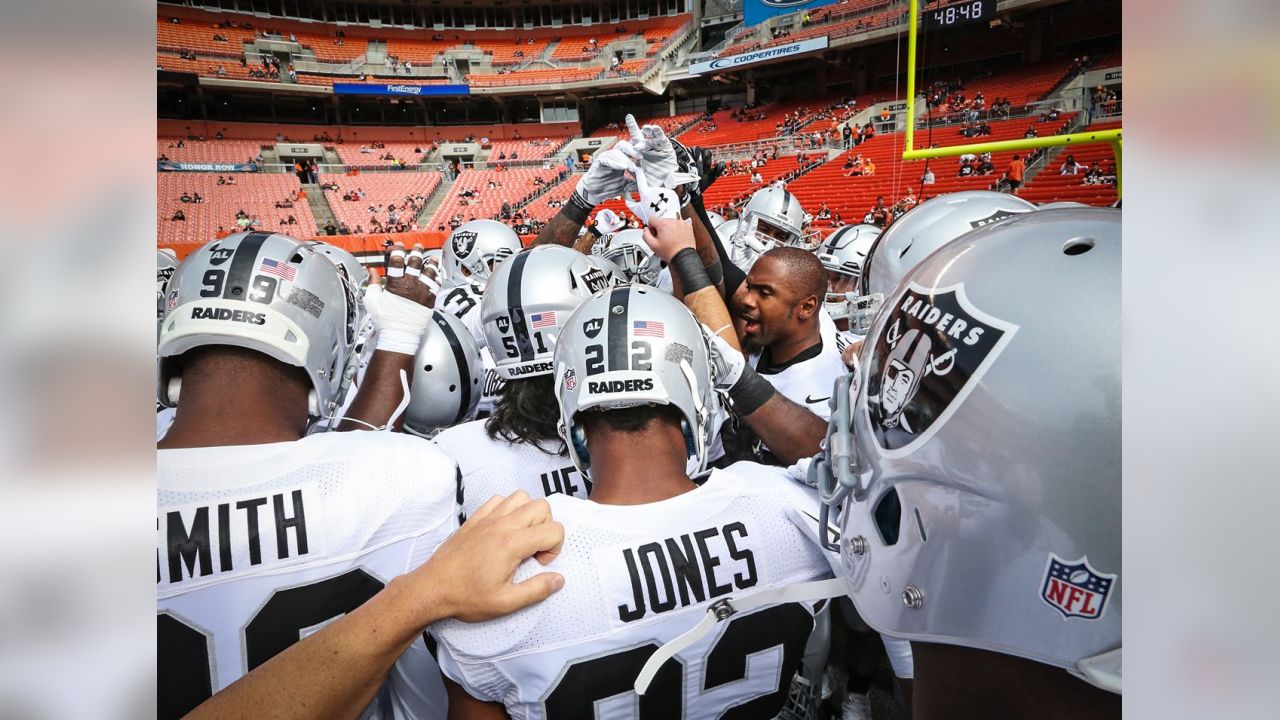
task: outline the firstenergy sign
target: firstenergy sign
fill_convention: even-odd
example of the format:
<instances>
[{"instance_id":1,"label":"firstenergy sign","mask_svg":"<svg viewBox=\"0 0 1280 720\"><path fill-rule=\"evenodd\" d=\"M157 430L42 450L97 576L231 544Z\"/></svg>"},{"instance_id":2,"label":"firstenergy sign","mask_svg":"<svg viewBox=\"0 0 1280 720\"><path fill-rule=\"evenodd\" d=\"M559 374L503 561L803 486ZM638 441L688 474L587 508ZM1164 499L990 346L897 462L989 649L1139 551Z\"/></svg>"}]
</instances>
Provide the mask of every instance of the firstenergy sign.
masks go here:
<instances>
[{"instance_id":1,"label":"firstenergy sign","mask_svg":"<svg viewBox=\"0 0 1280 720\"><path fill-rule=\"evenodd\" d=\"M732 56L692 64L689 68L690 75L696 75L733 70L748 65L770 60L795 56L828 48L828 38L823 36L789 44Z\"/></svg>"}]
</instances>

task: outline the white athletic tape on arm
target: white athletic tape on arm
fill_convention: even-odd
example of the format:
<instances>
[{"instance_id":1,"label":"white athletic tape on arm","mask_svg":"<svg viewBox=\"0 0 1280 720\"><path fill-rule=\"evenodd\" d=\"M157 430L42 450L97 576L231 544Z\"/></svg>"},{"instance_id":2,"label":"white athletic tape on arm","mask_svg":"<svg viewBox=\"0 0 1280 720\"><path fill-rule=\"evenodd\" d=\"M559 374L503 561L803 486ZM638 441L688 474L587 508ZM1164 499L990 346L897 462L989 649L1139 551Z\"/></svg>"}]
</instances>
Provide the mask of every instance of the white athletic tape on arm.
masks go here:
<instances>
[{"instance_id":1,"label":"white athletic tape on arm","mask_svg":"<svg viewBox=\"0 0 1280 720\"><path fill-rule=\"evenodd\" d=\"M422 335L430 324L433 310L406 298L387 292L380 292L375 295L372 305L366 295L366 304L374 321L377 334L376 350L404 353L412 355L416 353L421 343Z\"/></svg>"}]
</instances>

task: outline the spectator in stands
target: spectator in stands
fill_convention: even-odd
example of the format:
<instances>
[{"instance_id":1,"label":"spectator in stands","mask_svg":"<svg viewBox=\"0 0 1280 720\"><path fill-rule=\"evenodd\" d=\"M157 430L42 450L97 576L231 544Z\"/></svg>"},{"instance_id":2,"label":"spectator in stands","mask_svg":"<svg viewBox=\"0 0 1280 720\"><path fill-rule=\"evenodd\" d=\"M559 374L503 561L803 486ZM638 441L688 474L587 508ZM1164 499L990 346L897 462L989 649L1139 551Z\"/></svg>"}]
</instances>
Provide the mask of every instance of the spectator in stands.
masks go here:
<instances>
[{"instance_id":1,"label":"spectator in stands","mask_svg":"<svg viewBox=\"0 0 1280 720\"><path fill-rule=\"evenodd\" d=\"M192 203L192 196L188 193L184 192L179 198L180 202L185 203Z\"/></svg>"},{"instance_id":2,"label":"spectator in stands","mask_svg":"<svg viewBox=\"0 0 1280 720\"><path fill-rule=\"evenodd\" d=\"M869 177L874 175L876 171L876 166L871 158L866 158L863 163L862 172L863 177Z\"/></svg>"},{"instance_id":3,"label":"spectator in stands","mask_svg":"<svg viewBox=\"0 0 1280 720\"><path fill-rule=\"evenodd\" d=\"M224 66L221 64L219 64L214 74L218 77L226 77L226 72Z\"/></svg>"},{"instance_id":4,"label":"spectator in stands","mask_svg":"<svg viewBox=\"0 0 1280 720\"><path fill-rule=\"evenodd\" d=\"M1028 129L1023 137L1029 139L1038 137L1038 133L1034 124L1032 124Z\"/></svg>"},{"instance_id":5,"label":"spectator in stands","mask_svg":"<svg viewBox=\"0 0 1280 720\"><path fill-rule=\"evenodd\" d=\"M935 177L933 172L927 165L921 180L922 184L933 184L936 182Z\"/></svg>"},{"instance_id":6,"label":"spectator in stands","mask_svg":"<svg viewBox=\"0 0 1280 720\"><path fill-rule=\"evenodd\" d=\"M848 150L851 146L853 142L853 132L847 123L846 123L841 126L841 132L844 150Z\"/></svg>"},{"instance_id":7,"label":"spectator in stands","mask_svg":"<svg viewBox=\"0 0 1280 720\"><path fill-rule=\"evenodd\" d=\"M1063 163L1060 167L1060 175L1074 175L1080 172L1081 167L1075 159L1073 155L1069 154Z\"/></svg>"},{"instance_id":8,"label":"spectator in stands","mask_svg":"<svg viewBox=\"0 0 1280 720\"><path fill-rule=\"evenodd\" d=\"M1012 194L1016 194L1023 181L1025 170L1025 163L1018 154L1015 154L1009 165L1006 175Z\"/></svg>"},{"instance_id":9,"label":"spectator in stands","mask_svg":"<svg viewBox=\"0 0 1280 720\"><path fill-rule=\"evenodd\" d=\"M888 226L891 221L892 216L889 210L885 205L883 196L878 196L876 205L872 207L869 213L870 224L883 228Z\"/></svg>"},{"instance_id":10,"label":"spectator in stands","mask_svg":"<svg viewBox=\"0 0 1280 720\"><path fill-rule=\"evenodd\" d=\"M192 196L191 202L197 204L202 203L203 199L198 192L194 192Z\"/></svg>"},{"instance_id":11,"label":"spectator in stands","mask_svg":"<svg viewBox=\"0 0 1280 720\"><path fill-rule=\"evenodd\" d=\"M831 224L835 227L841 227L845 225L845 221L843 219L841 214L837 212L834 216Z\"/></svg>"},{"instance_id":12,"label":"spectator in stands","mask_svg":"<svg viewBox=\"0 0 1280 720\"><path fill-rule=\"evenodd\" d=\"M847 177L861 177L863 174L863 161L860 154L853 159L851 169L844 175Z\"/></svg>"},{"instance_id":13,"label":"spectator in stands","mask_svg":"<svg viewBox=\"0 0 1280 720\"><path fill-rule=\"evenodd\" d=\"M958 177L966 177L974 175L974 166L971 160L965 160L960 166L958 172Z\"/></svg>"},{"instance_id":14,"label":"spectator in stands","mask_svg":"<svg viewBox=\"0 0 1280 720\"><path fill-rule=\"evenodd\" d=\"M823 220L827 220L831 218L831 212L827 204L824 202L821 207L817 216L818 219Z\"/></svg>"},{"instance_id":15,"label":"spectator in stands","mask_svg":"<svg viewBox=\"0 0 1280 720\"><path fill-rule=\"evenodd\" d=\"M186 219L185 214L182 209L178 209L171 218L171 221L184 221L184 223Z\"/></svg>"},{"instance_id":16,"label":"spectator in stands","mask_svg":"<svg viewBox=\"0 0 1280 720\"><path fill-rule=\"evenodd\" d=\"M991 157L991 153L987 152L979 156L975 169L976 174L983 175L988 175L994 172L994 165Z\"/></svg>"},{"instance_id":17,"label":"spectator in stands","mask_svg":"<svg viewBox=\"0 0 1280 720\"><path fill-rule=\"evenodd\" d=\"M215 238L218 239L225 238L230 234L223 226L219 225L217 230L215 234Z\"/></svg>"},{"instance_id":18,"label":"spectator in stands","mask_svg":"<svg viewBox=\"0 0 1280 720\"><path fill-rule=\"evenodd\" d=\"M761 175L757 169L751 176L750 181L753 184L759 184L763 183L763 179Z\"/></svg>"}]
</instances>

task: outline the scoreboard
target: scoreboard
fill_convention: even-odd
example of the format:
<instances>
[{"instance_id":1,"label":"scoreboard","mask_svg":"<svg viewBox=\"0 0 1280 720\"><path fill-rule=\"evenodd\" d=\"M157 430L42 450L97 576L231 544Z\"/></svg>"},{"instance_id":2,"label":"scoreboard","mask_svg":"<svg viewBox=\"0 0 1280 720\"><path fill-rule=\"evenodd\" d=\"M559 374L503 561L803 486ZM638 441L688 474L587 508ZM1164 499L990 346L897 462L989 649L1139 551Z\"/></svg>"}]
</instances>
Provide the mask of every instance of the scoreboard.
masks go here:
<instances>
[{"instance_id":1,"label":"scoreboard","mask_svg":"<svg viewBox=\"0 0 1280 720\"><path fill-rule=\"evenodd\" d=\"M996 0L966 0L966 1L924 11L923 27L927 30L936 29L945 29L994 18L996 13Z\"/></svg>"}]
</instances>

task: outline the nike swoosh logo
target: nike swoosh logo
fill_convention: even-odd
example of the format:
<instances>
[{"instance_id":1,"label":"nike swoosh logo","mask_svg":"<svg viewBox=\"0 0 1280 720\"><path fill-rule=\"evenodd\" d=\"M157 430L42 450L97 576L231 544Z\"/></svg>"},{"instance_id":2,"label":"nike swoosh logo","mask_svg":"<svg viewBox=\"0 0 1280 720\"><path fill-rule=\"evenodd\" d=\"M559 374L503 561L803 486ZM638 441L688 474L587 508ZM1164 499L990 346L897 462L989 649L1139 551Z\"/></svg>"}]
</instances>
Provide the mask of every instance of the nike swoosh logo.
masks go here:
<instances>
[{"instance_id":1,"label":"nike swoosh logo","mask_svg":"<svg viewBox=\"0 0 1280 720\"><path fill-rule=\"evenodd\" d=\"M841 534L837 526L827 523L828 531L833 542L838 542L841 538ZM815 516L807 511L801 510L801 514L809 518L817 525L820 531L821 526L821 522L819 517Z\"/></svg>"},{"instance_id":2,"label":"nike swoosh logo","mask_svg":"<svg viewBox=\"0 0 1280 720\"><path fill-rule=\"evenodd\" d=\"M828 396L820 398L813 398L807 395L805 400L806 404L812 404L821 402L829 400L831 396Z\"/></svg>"}]
</instances>

